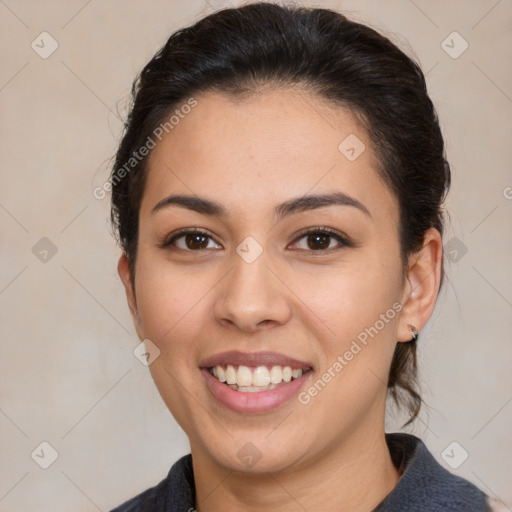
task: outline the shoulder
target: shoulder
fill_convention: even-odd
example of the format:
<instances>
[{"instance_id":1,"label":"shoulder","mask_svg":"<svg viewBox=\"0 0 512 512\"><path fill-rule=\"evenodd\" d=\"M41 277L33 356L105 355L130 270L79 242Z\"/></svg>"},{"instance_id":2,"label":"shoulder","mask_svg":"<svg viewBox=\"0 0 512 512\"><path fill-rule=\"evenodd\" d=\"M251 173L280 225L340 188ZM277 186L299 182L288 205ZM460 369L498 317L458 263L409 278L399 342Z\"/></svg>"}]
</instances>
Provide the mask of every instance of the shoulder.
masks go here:
<instances>
[{"instance_id":1,"label":"shoulder","mask_svg":"<svg viewBox=\"0 0 512 512\"><path fill-rule=\"evenodd\" d=\"M130 499L117 507L110 512L145 512L165 510L165 503L166 489L168 485L167 478L166 478L157 485L151 488Z\"/></svg>"},{"instance_id":2,"label":"shoulder","mask_svg":"<svg viewBox=\"0 0 512 512\"><path fill-rule=\"evenodd\" d=\"M194 507L195 491L193 476L191 455L188 454L173 464L166 478L153 487L146 490L113 509L109 512L164 512L168 510L187 510Z\"/></svg>"},{"instance_id":3,"label":"shoulder","mask_svg":"<svg viewBox=\"0 0 512 512\"><path fill-rule=\"evenodd\" d=\"M400 433L386 434L386 440L394 463L400 470L401 476L399 481L393 490L376 510L383 512L398 510L415 510L415 512L425 511L478 512L489 512L488 496L475 485L469 481L448 471L436 460L422 440L410 434Z\"/></svg>"}]
</instances>

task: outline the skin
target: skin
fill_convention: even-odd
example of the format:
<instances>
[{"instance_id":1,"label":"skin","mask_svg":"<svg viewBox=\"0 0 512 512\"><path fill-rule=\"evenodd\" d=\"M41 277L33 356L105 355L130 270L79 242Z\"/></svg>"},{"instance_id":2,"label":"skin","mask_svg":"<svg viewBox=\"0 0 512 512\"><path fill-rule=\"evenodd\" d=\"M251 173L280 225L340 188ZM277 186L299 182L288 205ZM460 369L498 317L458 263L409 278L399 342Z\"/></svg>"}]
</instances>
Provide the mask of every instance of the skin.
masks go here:
<instances>
[{"instance_id":1,"label":"skin","mask_svg":"<svg viewBox=\"0 0 512 512\"><path fill-rule=\"evenodd\" d=\"M385 442L384 429L387 378L395 345L411 339L410 323L420 331L433 311L440 284L442 249L441 235L433 228L425 233L423 249L411 256L405 270L400 259L397 200L375 170L376 158L368 136L350 113L304 91L276 89L238 100L221 93L197 94L198 105L155 147L148 161L148 176L140 210L139 243L134 277L130 273L126 256L120 258L118 267L138 336L152 341L162 351L149 370L164 401L189 438L193 460L198 511L252 510L297 511L310 510L369 511L395 487L399 477ZM241 414L225 408L209 392L198 367L205 357L229 350L279 352L311 363L314 369L303 389L307 389L346 351L360 332L372 325L398 301L403 307L306 406L294 398L275 410L263 413ZM348 194L366 206L369 215L352 206L333 205L297 213L277 222L272 215L276 204L308 194L337 192ZM154 206L170 194L198 195L221 203L229 211L225 219L206 215L173 205L152 213ZM160 242L178 229L195 227L208 232L203 251L181 239L163 249ZM353 247L341 245L335 238L326 238L326 245L297 236L302 229L325 226L344 234L353 242ZM355 161L349 161L337 147L350 134L355 134L367 147ZM264 250L250 265L236 253L236 247L251 235ZM250 468L236 454L249 442L256 446L262 458Z\"/></svg>"}]
</instances>

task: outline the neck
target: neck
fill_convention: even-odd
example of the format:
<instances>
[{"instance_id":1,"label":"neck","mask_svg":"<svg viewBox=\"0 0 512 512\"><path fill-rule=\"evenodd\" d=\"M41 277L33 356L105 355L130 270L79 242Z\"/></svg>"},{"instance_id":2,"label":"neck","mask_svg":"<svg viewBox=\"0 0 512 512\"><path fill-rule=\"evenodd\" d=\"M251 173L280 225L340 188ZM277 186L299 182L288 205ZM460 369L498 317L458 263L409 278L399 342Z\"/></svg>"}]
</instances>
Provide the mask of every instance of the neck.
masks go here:
<instances>
[{"instance_id":1,"label":"neck","mask_svg":"<svg viewBox=\"0 0 512 512\"><path fill-rule=\"evenodd\" d=\"M366 512L374 508L393 490L399 479L399 474L392 462L385 438L384 430L377 431L374 426L372 429L359 429L343 442L326 448L323 453L317 454L314 460L310 460L299 469L288 471L257 473L246 473L236 472L220 467L211 459L192 447L192 453L196 490L196 512L218 512L226 510L243 510L247 512L261 512L261 510L272 510L278 512L288 512L300 510L330 510L358 512Z\"/></svg>"}]
</instances>

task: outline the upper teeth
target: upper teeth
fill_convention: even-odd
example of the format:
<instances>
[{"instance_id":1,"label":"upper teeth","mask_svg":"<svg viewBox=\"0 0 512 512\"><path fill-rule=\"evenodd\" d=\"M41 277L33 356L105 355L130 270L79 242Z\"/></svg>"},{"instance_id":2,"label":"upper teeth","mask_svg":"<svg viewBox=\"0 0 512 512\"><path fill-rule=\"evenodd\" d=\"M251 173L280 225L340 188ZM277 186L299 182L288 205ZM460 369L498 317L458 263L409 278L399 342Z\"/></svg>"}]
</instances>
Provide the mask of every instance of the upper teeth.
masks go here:
<instances>
[{"instance_id":1,"label":"upper teeth","mask_svg":"<svg viewBox=\"0 0 512 512\"><path fill-rule=\"evenodd\" d=\"M288 366L283 367L278 365L272 366L270 370L265 366L259 366L252 370L248 366L239 365L237 371L233 365L227 365L226 370L222 365L217 365L211 369L211 373L221 382L225 382L230 385L247 386L267 386L273 384L278 384L282 382L290 382L293 378L297 378L301 377L303 373L303 369L293 369Z\"/></svg>"}]
</instances>

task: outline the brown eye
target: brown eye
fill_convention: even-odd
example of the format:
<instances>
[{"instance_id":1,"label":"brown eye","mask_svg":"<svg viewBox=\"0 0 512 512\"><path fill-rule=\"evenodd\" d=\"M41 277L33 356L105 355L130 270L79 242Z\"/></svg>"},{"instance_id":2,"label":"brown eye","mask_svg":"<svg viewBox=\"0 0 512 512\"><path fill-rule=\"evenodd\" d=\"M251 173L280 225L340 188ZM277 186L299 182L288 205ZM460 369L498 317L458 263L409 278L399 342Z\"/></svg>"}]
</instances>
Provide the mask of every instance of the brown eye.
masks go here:
<instances>
[{"instance_id":1,"label":"brown eye","mask_svg":"<svg viewBox=\"0 0 512 512\"><path fill-rule=\"evenodd\" d=\"M202 234L189 234L184 236L185 242L186 247L191 250L200 249L205 249L208 244L208 237Z\"/></svg>"},{"instance_id":2,"label":"brown eye","mask_svg":"<svg viewBox=\"0 0 512 512\"><path fill-rule=\"evenodd\" d=\"M353 244L346 237L339 233L328 228L316 228L302 233L296 240L294 247L304 251L321 253L323 251L329 251L333 249L340 249L344 247L353 247Z\"/></svg>"},{"instance_id":3,"label":"brown eye","mask_svg":"<svg viewBox=\"0 0 512 512\"><path fill-rule=\"evenodd\" d=\"M208 249L217 248L222 248L217 244L216 244L208 233L202 231L192 230L182 230L160 246L163 248L176 249L192 252L197 252Z\"/></svg>"},{"instance_id":4,"label":"brown eye","mask_svg":"<svg viewBox=\"0 0 512 512\"><path fill-rule=\"evenodd\" d=\"M323 250L329 248L330 243L331 235L319 233L307 235L307 239L308 247L314 250L318 249Z\"/></svg>"}]
</instances>

